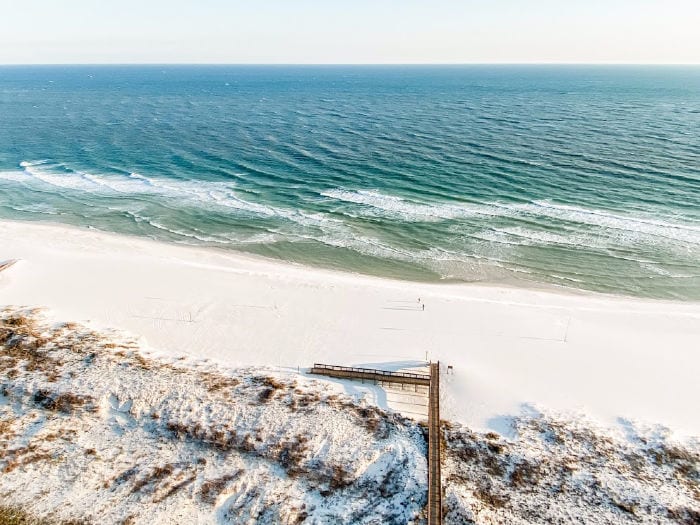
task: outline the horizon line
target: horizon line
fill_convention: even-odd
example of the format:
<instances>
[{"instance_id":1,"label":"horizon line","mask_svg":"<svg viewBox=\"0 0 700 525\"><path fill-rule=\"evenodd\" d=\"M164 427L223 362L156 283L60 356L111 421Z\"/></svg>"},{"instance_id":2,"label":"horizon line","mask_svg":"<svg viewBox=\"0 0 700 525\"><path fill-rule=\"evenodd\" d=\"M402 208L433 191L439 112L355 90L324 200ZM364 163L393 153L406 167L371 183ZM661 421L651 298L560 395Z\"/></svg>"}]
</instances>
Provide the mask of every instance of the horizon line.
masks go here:
<instances>
[{"instance_id":1,"label":"horizon line","mask_svg":"<svg viewBox=\"0 0 700 525\"><path fill-rule=\"evenodd\" d=\"M54 62L0 63L0 67L15 66L146 66L546 66L658 66L700 66L700 62L562 62L532 61L534 62Z\"/></svg>"}]
</instances>

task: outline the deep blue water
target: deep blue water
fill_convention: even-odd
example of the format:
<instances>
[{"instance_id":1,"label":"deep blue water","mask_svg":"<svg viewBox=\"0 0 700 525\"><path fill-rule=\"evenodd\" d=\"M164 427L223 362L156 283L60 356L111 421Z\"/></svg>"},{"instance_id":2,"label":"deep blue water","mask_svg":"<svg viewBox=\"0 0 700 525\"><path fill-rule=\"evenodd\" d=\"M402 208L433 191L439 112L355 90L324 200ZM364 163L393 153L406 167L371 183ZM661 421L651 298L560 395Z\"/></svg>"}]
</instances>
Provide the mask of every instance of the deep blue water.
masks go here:
<instances>
[{"instance_id":1,"label":"deep blue water","mask_svg":"<svg viewBox=\"0 0 700 525\"><path fill-rule=\"evenodd\" d=\"M408 279L543 283L607 292L663 298L700 299L700 67L566 66L356 66L352 67L232 66L47 66L43 67L0 67L0 218L61 222L171 241L245 251L303 263Z\"/></svg>"}]
</instances>

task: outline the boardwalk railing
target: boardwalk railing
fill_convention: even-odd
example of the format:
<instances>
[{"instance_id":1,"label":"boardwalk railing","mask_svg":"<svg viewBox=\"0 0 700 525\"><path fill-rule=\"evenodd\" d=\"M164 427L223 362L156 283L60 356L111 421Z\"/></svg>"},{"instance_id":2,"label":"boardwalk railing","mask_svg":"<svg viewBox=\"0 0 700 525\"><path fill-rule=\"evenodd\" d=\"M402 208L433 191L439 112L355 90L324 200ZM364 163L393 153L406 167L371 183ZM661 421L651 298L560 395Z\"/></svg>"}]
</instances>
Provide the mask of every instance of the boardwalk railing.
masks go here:
<instances>
[{"instance_id":1,"label":"boardwalk railing","mask_svg":"<svg viewBox=\"0 0 700 525\"><path fill-rule=\"evenodd\" d=\"M315 363L309 372L312 374L324 375L337 378L360 379L364 379L382 382L389 382L430 386L430 376L425 374L406 372L393 372L375 369L356 367L348 367Z\"/></svg>"}]
</instances>

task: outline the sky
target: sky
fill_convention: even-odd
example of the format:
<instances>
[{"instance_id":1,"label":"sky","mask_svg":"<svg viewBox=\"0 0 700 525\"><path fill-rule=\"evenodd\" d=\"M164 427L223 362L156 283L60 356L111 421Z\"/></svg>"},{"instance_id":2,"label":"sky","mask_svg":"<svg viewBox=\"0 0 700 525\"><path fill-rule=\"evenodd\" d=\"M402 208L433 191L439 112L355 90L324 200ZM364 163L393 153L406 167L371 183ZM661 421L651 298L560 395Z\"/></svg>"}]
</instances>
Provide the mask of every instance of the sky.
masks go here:
<instances>
[{"instance_id":1,"label":"sky","mask_svg":"<svg viewBox=\"0 0 700 525\"><path fill-rule=\"evenodd\" d=\"M272 0L0 0L0 64L75 63L364 63L700 63L700 0Z\"/></svg>"}]
</instances>

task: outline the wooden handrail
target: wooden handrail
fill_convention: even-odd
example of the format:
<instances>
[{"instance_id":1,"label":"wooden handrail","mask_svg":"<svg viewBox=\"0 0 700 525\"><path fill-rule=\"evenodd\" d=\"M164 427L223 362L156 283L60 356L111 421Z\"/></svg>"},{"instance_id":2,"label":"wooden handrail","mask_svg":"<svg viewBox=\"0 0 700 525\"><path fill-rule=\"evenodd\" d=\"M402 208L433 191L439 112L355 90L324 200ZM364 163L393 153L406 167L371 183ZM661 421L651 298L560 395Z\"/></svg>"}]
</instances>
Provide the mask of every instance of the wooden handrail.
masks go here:
<instances>
[{"instance_id":1,"label":"wooden handrail","mask_svg":"<svg viewBox=\"0 0 700 525\"><path fill-rule=\"evenodd\" d=\"M313 365L313 369L326 370L334 370L351 372L364 373L379 375L390 377L400 377L425 380L429 382L430 378L429 374L425 374L406 372L395 372L359 367L350 367L317 363Z\"/></svg>"}]
</instances>

